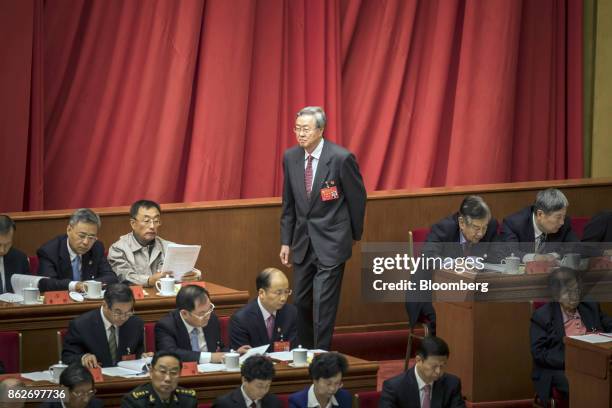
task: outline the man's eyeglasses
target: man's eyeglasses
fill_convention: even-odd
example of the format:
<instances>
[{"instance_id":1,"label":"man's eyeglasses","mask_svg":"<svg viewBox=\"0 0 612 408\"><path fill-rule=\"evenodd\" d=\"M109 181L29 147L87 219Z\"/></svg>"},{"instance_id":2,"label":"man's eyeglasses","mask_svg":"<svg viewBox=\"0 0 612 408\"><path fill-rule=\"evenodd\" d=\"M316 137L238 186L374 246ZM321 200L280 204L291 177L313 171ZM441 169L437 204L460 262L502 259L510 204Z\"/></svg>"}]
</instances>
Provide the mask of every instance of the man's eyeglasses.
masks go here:
<instances>
[{"instance_id":1,"label":"man's eyeglasses","mask_svg":"<svg viewBox=\"0 0 612 408\"><path fill-rule=\"evenodd\" d=\"M189 312L191 315L199 319L204 319L210 316L214 310L215 309L215 305L212 303L211 302L209 310L200 315L196 314L192 312Z\"/></svg>"},{"instance_id":2,"label":"man's eyeglasses","mask_svg":"<svg viewBox=\"0 0 612 408\"><path fill-rule=\"evenodd\" d=\"M92 235L84 233L78 233L77 236L80 241L83 242L87 240L94 241L95 241L99 238L95 235Z\"/></svg>"},{"instance_id":3,"label":"man's eyeglasses","mask_svg":"<svg viewBox=\"0 0 612 408\"><path fill-rule=\"evenodd\" d=\"M170 370L164 367L160 367L162 368L153 368L155 371L164 377L167 375L171 377L175 377L179 376L180 372L180 370L176 369L178 370L172 369Z\"/></svg>"},{"instance_id":4,"label":"man's eyeglasses","mask_svg":"<svg viewBox=\"0 0 612 408\"><path fill-rule=\"evenodd\" d=\"M76 391L71 391L71 394L78 398L90 398L94 396L97 390L93 389L92 390L75 392Z\"/></svg>"},{"instance_id":5,"label":"man's eyeglasses","mask_svg":"<svg viewBox=\"0 0 612 408\"><path fill-rule=\"evenodd\" d=\"M159 218L148 218L148 217L141 220L140 220L136 218L134 219L137 221L142 225L147 226L151 224L151 223L155 226L160 226L161 224L161 219Z\"/></svg>"},{"instance_id":6,"label":"man's eyeglasses","mask_svg":"<svg viewBox=\"0 0 612 408\"><path fill-rule=\"evenodd\" d=\"M303 134L309 135L313 133L315 129L307 128L308 127L303 128L299 127L296 126L293 130L295 134L305 133Z\"/></svg>"},{"instance_id":7,"label":"man's eyeglasses","mask_svg":"<svg viewBox=\"0 0 612 408\"><path fill-rule=\"evenodd\" d=\"M292 294L292 290L290 289L284 289L286 290L278 289L280 290L271 291L267 291L270 293L276 296L280 296L284 295L288 297L289 296Z\"/></svg>"},{"instance_id":8,"label":"man's eyeglasses","mask_svg":"<svg viewBox=\"0 0 612 408\"><path fill-rule=\"evenodd\" d=\"M127 319L134 315L134 311L123 312L120 310L116 310L118 309L114 310L111 310L111 313L114 318L123 318Z\"/></svg>"}]
</instances>

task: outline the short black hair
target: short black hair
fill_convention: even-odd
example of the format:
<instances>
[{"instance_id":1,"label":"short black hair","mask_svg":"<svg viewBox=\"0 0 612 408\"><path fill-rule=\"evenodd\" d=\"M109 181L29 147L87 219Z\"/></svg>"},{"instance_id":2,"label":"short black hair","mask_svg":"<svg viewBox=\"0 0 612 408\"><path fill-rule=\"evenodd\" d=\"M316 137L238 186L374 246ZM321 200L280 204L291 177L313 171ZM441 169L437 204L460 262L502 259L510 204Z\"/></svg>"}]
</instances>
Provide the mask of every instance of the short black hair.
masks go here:
<instances>
[{"instance_id":1,"label":"short black hair","mask_svg":"<svg viewBox=\"0 0 612 408\"><path fill-rule=\"evenodd\" d=\"M135 202L131 205L130 210L130 217L135 219L137 215L140 208L144 208L147 209L152 208L156 208L160 213L161 215L161 208L159 204L153 201L149 200L142 199Z\"/></svg>"},{"instance_id":2,"label":"short black hair","mask_svg":"<svg viewBox=\"0 0 612 408\"><path fill-rule=\"evenodd\" d=\"M575 282L579 290L582 290L582 277L580 273L572 268L564 267L553 268L548 277L548 285L551 296L556 302L559 298L561 293L569 284Z\"/></svg>"},{"instance_id":3,"label":"short black hair","mask_svg":"<svg viewBox=\"0 0 612 408\"><path fill-rule=\"evenodd\" d=\"M104 295L104 300L109 308L112 308L115 303L134 303L134 296L132 291L128 285L123 283L115 283L107 286Z\"/></svg>"},{"instance_id":4,"label":"short black hair","mask_svg":"<svg viewBox=\"0 0 612 408\"><path fill-rule=\"evenodd\" d=\"M274 364L270 358L260 355L254 355L245 360L241 368L241 376L248 382L255 380L272 380L275 374Z\"/></svg>"},{"instance_id":5,"label":"short black hair","mask_svg":"<svg viewBox=\"0 0 612 408\"><path fill-rule=\"evenodd\" d=\"M204 288L200 286L196 285L186 285L181 288L178 293L176 297L176 307L179 311L183 309L190 312L194 310L195 306L196 300L198 300L202 303L206 303L206 299L210 299L209 292Z\"/></svg>"},{"instance_id":6,"label":"short black hair","mask_svg":"<svg viewBox=\"0 0 612 408\"><path fill-rule=\"evenodd\" d=\"M489 208L485 201L479 196L472 195L465 197L460 206L459 211L459 215L463 217L468 225L474 219L478 219L478 220L486 218L491 217L491 213Z\"/></svg>"},{"instance_id":7,"label":"short black hair","mask_svg":"<svg viewBox=\"0 0 612 408\"><path fill-rule=\"evenodd\" d=\"M344 376L348 369L348 361L344 356L336 352L328 352L319 354L314 357L309 367L309 374L312 379L315 380L331 378L340 373Z\"/></svg>"},{"instance_id":8,"label":"short black hair","mask_svg":"<svg viewBox=\"0 0 612 408\"><path fill-rule=\"evenodd\" d=\"M79 362L81 361L76 361L71 364L61 373L60 378L60 384L66 387L70 390L72 390L78 385L82 383L90 383L93 388L95 383L92 375L90 371Z\"/></svg>"},{"instance_id":9,"label":"short black hair","mask_svg":"<svg viewBox=\"0 0 612 408\"><path fill-rule=\"evenodd\" d=\"M0 215L0 234L3 234L1 235L7 234L10 230L14 231L16 230L16 226L13 220L7 215Z\"/></svg>"},{"instance_id":10,"label":"short black hair","mask_svg":"<svg viewBox=\"0 0 612 408\"><path fill-rule=\"evenodd\" d=\"M256 280L256 288L258 292L260 288L265 290L271 286L271 279L273 274L278 273L283 273L278 268L268 267L263 270L257 275Z\"/></svg>"},{"instance_id":11,"label":"short black hair","mask_svg":"<svg viewBox=\"0 0 612 408\"><path fill-rule=\"evenodd\" d=\"M160 350L156 352L155 353L151 362L151 367L155 367L155 366L157 362L160 358L169 356L174 358L179 362L179 366L182 370L182 362L180 357L177 353L170 351L164 350Z\"/></svg>"},{"instance_id":12,"label":"short black hair","mask_svg":"<svg viewBox=\"0 0 612 408\"><path fill-rule=\"evenodd\" d=\"M437 356L448 357L450 353L449 348L447 344L444 340L439 337L429 335L423 338L419 349L416 354L420 356L424 360L431 356Z\"/></svg>"}]
</instances>

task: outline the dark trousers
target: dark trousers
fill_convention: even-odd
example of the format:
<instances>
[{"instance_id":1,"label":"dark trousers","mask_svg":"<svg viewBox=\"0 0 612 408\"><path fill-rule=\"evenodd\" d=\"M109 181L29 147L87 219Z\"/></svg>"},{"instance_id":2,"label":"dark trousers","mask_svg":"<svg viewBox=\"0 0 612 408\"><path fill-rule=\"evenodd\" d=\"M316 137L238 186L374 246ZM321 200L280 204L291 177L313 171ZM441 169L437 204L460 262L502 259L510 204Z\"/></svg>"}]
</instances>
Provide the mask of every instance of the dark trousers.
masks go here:
<instances>
[{"instance_id":1,"label":"dark trousers","mask_svg":"<svg viewBox=\"0 0 612 408\"><path fill-rule=\"evenodd\" d=\"M297 332L299 341L302 346L309 349L318 348L330 351L333 332L340 296L343 275L345 263L330 266L321 264L313 250L311 245L304 259L300 264L294 263L294 285L295 291L294 304L297 308L298 312Z\"/></svg>"}]
</instances>

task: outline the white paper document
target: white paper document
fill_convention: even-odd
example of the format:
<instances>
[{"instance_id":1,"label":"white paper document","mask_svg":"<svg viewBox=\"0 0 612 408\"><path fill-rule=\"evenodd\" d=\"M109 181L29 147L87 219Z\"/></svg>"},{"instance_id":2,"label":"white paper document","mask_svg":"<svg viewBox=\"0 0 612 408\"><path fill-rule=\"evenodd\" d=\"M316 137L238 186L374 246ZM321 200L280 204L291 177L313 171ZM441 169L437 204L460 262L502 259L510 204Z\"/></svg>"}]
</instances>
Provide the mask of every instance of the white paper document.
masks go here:
<instances>
[{"instance_id":1,"label":"white paper document","mask_svg":"<svg viewBox=\"0 0 612 408\"><path fill-rule=\"evenodd\" d=\"M135 360L128 360L120 361L116 367L102 367L102 374L110 376L115 376L127 378L142 377L148 377L148 370L147 365L152 361L152 357L148 357Z\"/></svg>"},{"instance_id":2,"label":"white paper document","mask_svg":"<svg viewBox=\"0 0 612 408\"><path fill-rule=\"evenodd\" d=\"M226 371L226 368L224 364L210 363L206 363L204 364L198 364L197 369L198 367L198 372L202 373L215 372Z\"/></svg>"},{"instance_id":3,"label":"white paper document","mask_svg":"<svg viewBox=\"0 0 612 408\"><path fill-rule=\"evenodd\" d=\"M187 273L192 271L198 258L201 247L200 245L169 244L167 250L161 272L167 272L171 271L176 281L179 282L182 280L182 276Z\"/></svg>"},{"instance_id":4,"label":"white paper document","mask_svg":"<svg viewBox=\"0 0 612 408\"><path fill-rule=\"evenodd\" d=\"M268 356L274 359L281 361L293 361L293 351L285 351L281 352L277 352L267 353ZM317 353L323 353L327 352L327 351L320 349L315 349L313 350L308 350L307 355L308 358L313 358L314 354Z\"/></svg>"},{"instance_id":5,"label":"white paper document","mask_svg":"<svg viewBox=\"0 0 612 408\"><path fill-rule=\"evenodd\" d=\"M14 293L18 295L23 295L23 289L27 287L31 287L38 288L38 284L41 279L46 279L49 277L31 275L19 274L15 274L11 276L11 284L13 288Z\"/></svg>"},{"instance_id":6,"label":"white paper document","mask_svg":"<svg viewBox=\"0 0 612 408\"><path fill-rule=\"evenodd\" d=\"M20 376L27 379L34 381L47 381L52 382L52 377L49 371L47 370L48 371L44 371L25 373L21 373Z\"/></svg>"},{"instance_id":7,"label":"white paper document","mask_svg":"<svg viewBox=\"0 0 612 408\"><path fill-rule=\"evenodd\" d=\"M604 333L600 334L592 334L573 336L568 336L570 337L577 340L583 341L594 344L599 343L601 343L612 342L612 333Z\"/></svg>"},{"instance_id":8,"label":"white paper document","mask_svg":"<svg viewBox=\"0 0 612 408\"><path fill-rule=\"evenodd\" d=\"M266 351L269 347L271 345L267 344L269 345L265 345L249 349L246 353L239 358L239 362L241 366L242 365L246 359L252 356L257 355L264 355Z\"/></svg>"}]
</instances>

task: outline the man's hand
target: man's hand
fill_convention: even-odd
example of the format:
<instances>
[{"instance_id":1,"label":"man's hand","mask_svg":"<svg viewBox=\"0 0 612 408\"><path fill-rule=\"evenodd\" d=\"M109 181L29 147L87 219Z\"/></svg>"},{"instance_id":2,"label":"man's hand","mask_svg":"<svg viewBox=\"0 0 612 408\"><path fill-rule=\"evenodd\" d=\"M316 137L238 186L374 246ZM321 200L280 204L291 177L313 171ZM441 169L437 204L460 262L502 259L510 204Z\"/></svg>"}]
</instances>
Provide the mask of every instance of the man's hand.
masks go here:
<instances>
[{"instance_id":1,"label":"man's hand","mask_svg":"<svg viewBox=\"0 0 612 408\"><path fill-rule=\"evenodd\" d=\"M290 262L289 263L290 253L290 247L287 245L282 245L281 248L279 256L282 264L287 267L291 267L292 266Z\"/></svg>"},{"instance_id":2,"label":"man's hand","mask_svg":"<svg viewBox=\"0 0 612 408\"><path fill-rule=\"evenodd\" d=\"M612 256L612 249L607 249L603 252L603 256Z\"/></svg>"},{"instance_id":3,"label":"man's hand","mask_svg":"<svg viewBox=\"0 0 612 408\"><path fill-rule=\"evenodd\" d=\"M236 351L240 354L245 354L248 350L252 348L250 345L244 345L237 349Z\"/></svg>"},{"instance_id":4,"label":"man's hand","mask_svg":"<svg viewBox=\"0 0 612 408\"><path fill-rule=\"evenodd\" d=\"M77 282L75 286L75 290L80 293L86 292L86 284L83 282Z\"/></svg>"},{"instance_id":5,"label":"man's hand","mask_svg":"<svg viewBox=\"0 0 612 408\"><path fill-rule=\"evenodd\" d=\"M81 359L81 363L84 367L89 368L94 368L98 367L97 357L93 354L88 353L83 355Z\"/></svg>"},{"instance_id":6,"label":"man's hand","mask_svg":"<svg viewBox=\"0 0 612 408\"><path fill-rule=\"evenodd\" d=\"M162 278L165 277L171 277L173 276L173 272L169 271L165 272L159 272L158 270L158 272L150 276L147 281L147 286L150 287L154 287L157 281Z\"/></svg>"},{"instance_id":7,"label":"man's hand","mask_svg":"<svg viewBox=\"0 0 612 408\"><path fill-rule=\"evenodd\" d=\"M141 358L146 358L153 357L154 355L154 353L152 352L144 352L143 354L142 352Z\"/></svg>"},{"instance_id":8,"label":"man's hand","mask_svg":"<svg viewBox=\"0 0 612 408\"><path fill-rule=\"evenodd\" d=\"M224 357L226 353L222 352L215 352L211 353L211 363L223 363L224 361Z\"/></svg>"}]
</instances>

